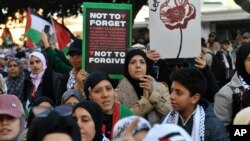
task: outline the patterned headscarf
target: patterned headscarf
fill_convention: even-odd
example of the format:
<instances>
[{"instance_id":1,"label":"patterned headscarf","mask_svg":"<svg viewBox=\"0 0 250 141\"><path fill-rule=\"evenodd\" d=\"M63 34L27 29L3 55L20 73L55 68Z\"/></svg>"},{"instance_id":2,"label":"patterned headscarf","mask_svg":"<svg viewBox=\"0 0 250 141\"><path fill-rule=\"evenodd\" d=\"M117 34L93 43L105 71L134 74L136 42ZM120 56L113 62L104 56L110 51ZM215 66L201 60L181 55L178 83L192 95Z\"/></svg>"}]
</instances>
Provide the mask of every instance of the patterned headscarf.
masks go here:
<instances>
[{"instance_id":1,"label":"patterned headscarf","mask_svg":"<svg viewBox=\"0 0 250 141\"><path fill-rule=\"evenodd\" d=\"M13 58L9 60L8 64L9 66L10 62L15 61L18 65L19 70L20 72L18 76L16 77L14 77L8 76L6 80L7 88L7 93L12 94L18 96L19 96L20 90L22 89L22 85L25 78L25 74L23 70L23 68L21 60L17 58Z\"/></svg>"}]
</instances>

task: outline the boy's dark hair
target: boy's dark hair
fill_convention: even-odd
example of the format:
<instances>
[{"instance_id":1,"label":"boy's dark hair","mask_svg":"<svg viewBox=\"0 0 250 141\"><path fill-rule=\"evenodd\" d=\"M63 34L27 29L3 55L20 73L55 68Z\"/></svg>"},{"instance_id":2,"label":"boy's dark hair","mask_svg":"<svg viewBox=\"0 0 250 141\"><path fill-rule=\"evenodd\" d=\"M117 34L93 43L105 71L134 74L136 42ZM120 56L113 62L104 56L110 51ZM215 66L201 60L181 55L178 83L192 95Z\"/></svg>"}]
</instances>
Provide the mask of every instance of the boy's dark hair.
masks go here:
<instances>
[{"instance_id":1,"label":"boy's dark hair","mask_svg":"<svg viewBox=\"0 0 250 141\"><path fill-rule=\"evenodd\" d=\"M224 39L221 43L221 44L225 44L230 45L230 41L226 39Z\"/></svg>"},{"instance_id":2,"label":"boy's dark hair","mask_svg":"<svg viewBox=\"0 0 250 141\"><path fill-rule=\"evenodd\" d=\"M192 96L196 94L197 93L199 93L201 96L202 97L205 95L207 86L207 81L202 72L197 69L198 68L183 68L179 70L173 71L170 75L170 80L172 81L176 81L180 83L190 91L190 96Z\"/></svg>"}]
</instances>

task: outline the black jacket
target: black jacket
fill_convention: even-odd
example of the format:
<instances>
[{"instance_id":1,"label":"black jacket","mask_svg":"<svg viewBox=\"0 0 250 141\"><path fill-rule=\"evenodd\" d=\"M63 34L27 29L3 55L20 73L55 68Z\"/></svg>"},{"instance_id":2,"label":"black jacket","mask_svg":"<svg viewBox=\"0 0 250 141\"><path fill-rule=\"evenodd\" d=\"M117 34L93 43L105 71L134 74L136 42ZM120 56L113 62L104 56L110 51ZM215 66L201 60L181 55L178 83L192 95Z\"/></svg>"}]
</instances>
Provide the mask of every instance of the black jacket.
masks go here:
<instances>
[{"instance_id":1,"label":"black jacket","mask_svg":"<svg viewBox=\"0 0 250 141\"><path fill-rule=\"evenodd\" d=\"M21 93L19 97L23 104L24 104L25 106L28 99L31 103L32 104L35 98L41 96L45 96L51 98L56 105L59 105L61 100L61 97L58 92L59 92L59 85L62 80L62 74L55 72L52 68L48 67L47 68L42 78L42 80L38 87L34 98L32 95L32 91L33 93L34 86L32 82L30 77L24 80L23 89L22 87Z\"/></svg>"}]
</instances>

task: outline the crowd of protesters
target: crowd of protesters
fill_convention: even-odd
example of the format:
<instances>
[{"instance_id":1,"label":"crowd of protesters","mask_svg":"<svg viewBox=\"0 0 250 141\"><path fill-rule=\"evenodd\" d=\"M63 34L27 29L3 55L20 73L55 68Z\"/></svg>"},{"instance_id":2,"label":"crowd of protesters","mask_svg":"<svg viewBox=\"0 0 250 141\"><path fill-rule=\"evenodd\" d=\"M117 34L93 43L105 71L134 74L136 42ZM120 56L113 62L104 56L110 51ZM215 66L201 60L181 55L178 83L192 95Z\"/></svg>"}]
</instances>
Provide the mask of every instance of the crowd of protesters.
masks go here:
<instances>
[{"instance_id":1,"label":"crowd of protesters","mask_svg":"<svg viewBox=\"0 0 250 141\"><path fill-rule=\"evenodd\" d=\"M119 141L180 140L193 141L229 141L228 126L235 124L250 124L250 118L248 118L250 102L250 34L245 32L240 40L231 41L224 39L220 41L216 40L217 36L215 32L211 32L208 37L208 42L201 38L201 53L194 57L195 65L185 59L161 59L157 50L150 49L148 31L143 40L133 40L133 46L126 51L124 67L124 78L120 80L112 80L107 73L100 70L88 72L82 69L82 39L76 39L70 44L68 52L64 53L54 47L45 33L41 33L41 47L31 50L20 48L2 48L0 55L0 87L1 91L0 98L0 141L107 141L111 140Z\"/></svg>"}]
</instances>

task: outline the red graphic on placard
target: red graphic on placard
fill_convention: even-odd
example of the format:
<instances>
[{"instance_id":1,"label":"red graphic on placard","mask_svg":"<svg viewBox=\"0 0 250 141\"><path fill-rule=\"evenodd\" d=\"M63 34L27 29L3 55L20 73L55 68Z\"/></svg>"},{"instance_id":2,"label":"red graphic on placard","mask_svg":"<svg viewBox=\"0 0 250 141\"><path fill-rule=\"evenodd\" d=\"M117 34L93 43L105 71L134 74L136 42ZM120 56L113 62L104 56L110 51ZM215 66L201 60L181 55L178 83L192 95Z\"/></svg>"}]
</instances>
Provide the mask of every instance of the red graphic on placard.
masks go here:
<instances>
[{"instance_id":1,"label":"red graphic on placard","mask_svg":"<svg viewBox=\"0 0 250 141\"><path fill-rule=\"evenodd\" d=\"M183 38L182 29L184 29L186 28L188 23L191 19L195 19L196 15L196 9L194 5L190 3L189 4L189 0L174 0L174 2L170 3L170 0L167 0L161 5L160 10L160 18L165 25L166 28L172 30L176 29L180 29L180 33L181 37L180 42L179 51L177 55L177 57L178 59L182 48L182 42Z\"/></svg>"},{"instance_id":2,"label":"red graphic on placard","mask_svg":"<svg viewBox=\"0 0 250 141\"><path fill-rule=\"evenodd\" d=\"M121 19L125 19L126 15L127 14L120 14L121 18Z\"/></svg>"},{"instance_id":3,"label":"red graphic on placard","mask_svg":"<svg viewBox=\"0 0 250 141\"><path fill-rule=\"evenodd\" d=\"M90 56L93 56L94 51L89 51Z\"/></svg>"},{"instance_id":4,"label":"red graphic on placard","mask_svg":"<svg viewBox=\"0 0 250 141\"><path fill-rule=\"evenodd\" d=\"M160 18L168 29L172 30L176 28L186 28L188 23L191 19L195 19L196 14L196 10L194 6L187 0L174 0L174 4L171 5L169 2L171 1L169 0L167 0L161 5L160 10Z\"/></svg>"}]
</instances>

